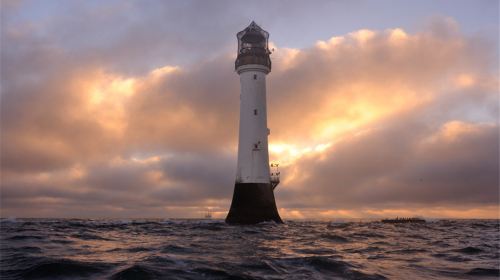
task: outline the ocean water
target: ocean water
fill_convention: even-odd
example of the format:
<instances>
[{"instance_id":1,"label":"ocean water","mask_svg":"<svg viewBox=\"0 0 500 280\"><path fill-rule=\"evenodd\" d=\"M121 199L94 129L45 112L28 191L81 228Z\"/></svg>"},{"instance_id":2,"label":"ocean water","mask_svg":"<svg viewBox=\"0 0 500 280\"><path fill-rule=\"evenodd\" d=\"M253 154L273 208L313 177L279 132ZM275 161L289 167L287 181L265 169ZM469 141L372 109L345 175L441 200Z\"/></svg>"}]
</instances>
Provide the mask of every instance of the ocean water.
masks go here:
<instances>
[{"instance_id":1,"label":"ocean water","mask_svg":"<svg viewBox=\"0 0 500 280\"><path fill-rule=\"evenodd\" d=\"M499 279L499 249L500 237L498 220L446 220L429 222L425 224L385 224L378 222L348 222L344 223L301 221L288 221L284 224L264 223L252 226L230 226L219 220L111 220L27 219L10 220L2 219L0 223L0 279L7 279Z\"/></svg>"}]
</instances>

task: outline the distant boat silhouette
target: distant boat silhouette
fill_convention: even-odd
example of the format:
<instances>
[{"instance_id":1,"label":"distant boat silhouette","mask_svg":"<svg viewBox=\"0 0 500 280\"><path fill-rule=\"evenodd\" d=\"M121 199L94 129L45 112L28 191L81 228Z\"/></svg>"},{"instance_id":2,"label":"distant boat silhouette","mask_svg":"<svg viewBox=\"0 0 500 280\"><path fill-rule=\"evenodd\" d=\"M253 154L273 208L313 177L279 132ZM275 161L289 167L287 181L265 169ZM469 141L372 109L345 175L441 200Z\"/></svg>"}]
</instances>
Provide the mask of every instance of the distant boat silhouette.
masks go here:
<instances>
[{"instance_id":1,"label":"distant boat silhouette","mask_svg":"<svg viewBox=\"0 0 500 280\"><path fill-rule=\"evenodd\" d=\"M381 220L381 222L386 223L425 223L427 222L423 219L414 217L410 218L401 218L397 217L396 219L385 219Z\"/></svg>"},{"instance_id":2,"label":"distant boat silhouette","mask_svg":"<svg viewBox=\"0 0 500 280\"><path fill-rule=\"evenodd\" d=\"M211 219L212 217L212 212L209 208L205 214L205 219Z\"/></svg>"}]
</instances>

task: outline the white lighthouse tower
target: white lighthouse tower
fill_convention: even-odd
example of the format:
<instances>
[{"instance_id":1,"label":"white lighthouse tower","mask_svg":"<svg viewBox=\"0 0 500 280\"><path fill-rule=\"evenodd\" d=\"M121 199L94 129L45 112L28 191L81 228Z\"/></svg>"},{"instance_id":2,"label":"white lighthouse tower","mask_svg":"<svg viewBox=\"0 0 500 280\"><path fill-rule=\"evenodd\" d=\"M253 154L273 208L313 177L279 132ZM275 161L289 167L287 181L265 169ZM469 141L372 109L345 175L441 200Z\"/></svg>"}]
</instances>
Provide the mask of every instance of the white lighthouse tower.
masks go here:
<instances>
[{"instance_id":1,"label":"white lighthouse tower","mask_svg":"<svg viewBox=\"0 0 500 280\"><path fill-rule=\"evenodd\" d=\"M235 185L231 207L225 222L236 224L249 224L272 220L276 222L282 222L277 209L273 191L279 181L279 174L270 172L268 149L268 136L270 132L267 126L266 88L266 76L271 70L270 52L268 48L269 33L260 27L254 21L246 28L237 34L238 42L238 54L235 64L235 70L239 74L241 87L240 100L240 114L239 137L237 171Z\"/></svg>"}]
</instances>

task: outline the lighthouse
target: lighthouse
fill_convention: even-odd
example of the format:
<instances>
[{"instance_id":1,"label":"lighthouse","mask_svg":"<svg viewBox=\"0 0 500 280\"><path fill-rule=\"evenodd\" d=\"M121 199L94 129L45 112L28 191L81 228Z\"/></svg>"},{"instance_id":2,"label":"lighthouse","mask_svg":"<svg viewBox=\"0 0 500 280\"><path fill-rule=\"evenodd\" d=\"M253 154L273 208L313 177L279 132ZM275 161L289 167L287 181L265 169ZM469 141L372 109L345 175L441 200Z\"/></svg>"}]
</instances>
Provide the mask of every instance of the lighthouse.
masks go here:
<instances>
[{"instance_id":1,"label":"lighthouse","mask_svg":"<svg viewBox=\"0 0 500 280\"><path fill-rule=\"evenodd\" d=\"M267 126L266 85L266 75L271 72L270 52L268 48L269 33L264 30L253 21L247 28L237 33L238 45L238 51L235 63L235 69L240 78L240 114L237 171L231 207L225 221L230 224L253 224L265 221L282 222L277 209L274 194L274 190L279 182L279 172L276 165L272 165L273 171L269 168L268 137L271 131Z\"/></svg>"}]
</instances>

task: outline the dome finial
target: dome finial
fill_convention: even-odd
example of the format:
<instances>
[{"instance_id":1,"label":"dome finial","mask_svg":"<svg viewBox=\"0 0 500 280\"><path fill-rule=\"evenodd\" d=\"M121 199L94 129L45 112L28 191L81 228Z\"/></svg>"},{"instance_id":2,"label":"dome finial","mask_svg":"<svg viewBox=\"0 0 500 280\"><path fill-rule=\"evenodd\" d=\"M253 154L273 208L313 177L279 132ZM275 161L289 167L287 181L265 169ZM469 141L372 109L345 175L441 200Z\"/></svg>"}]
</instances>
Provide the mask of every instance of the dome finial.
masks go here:
<instances>
[{"instance_id":1,"label":"dome finial","mask_svg":"<svg viewBox=\"0 0 500 280\"><path fill-rule=\"evenodd\" d=\"M247 29L254 30L260 30L262 29L256 22L252 20L252 21L248 27L247 28Z\"/></svg>"}]
</instances>

